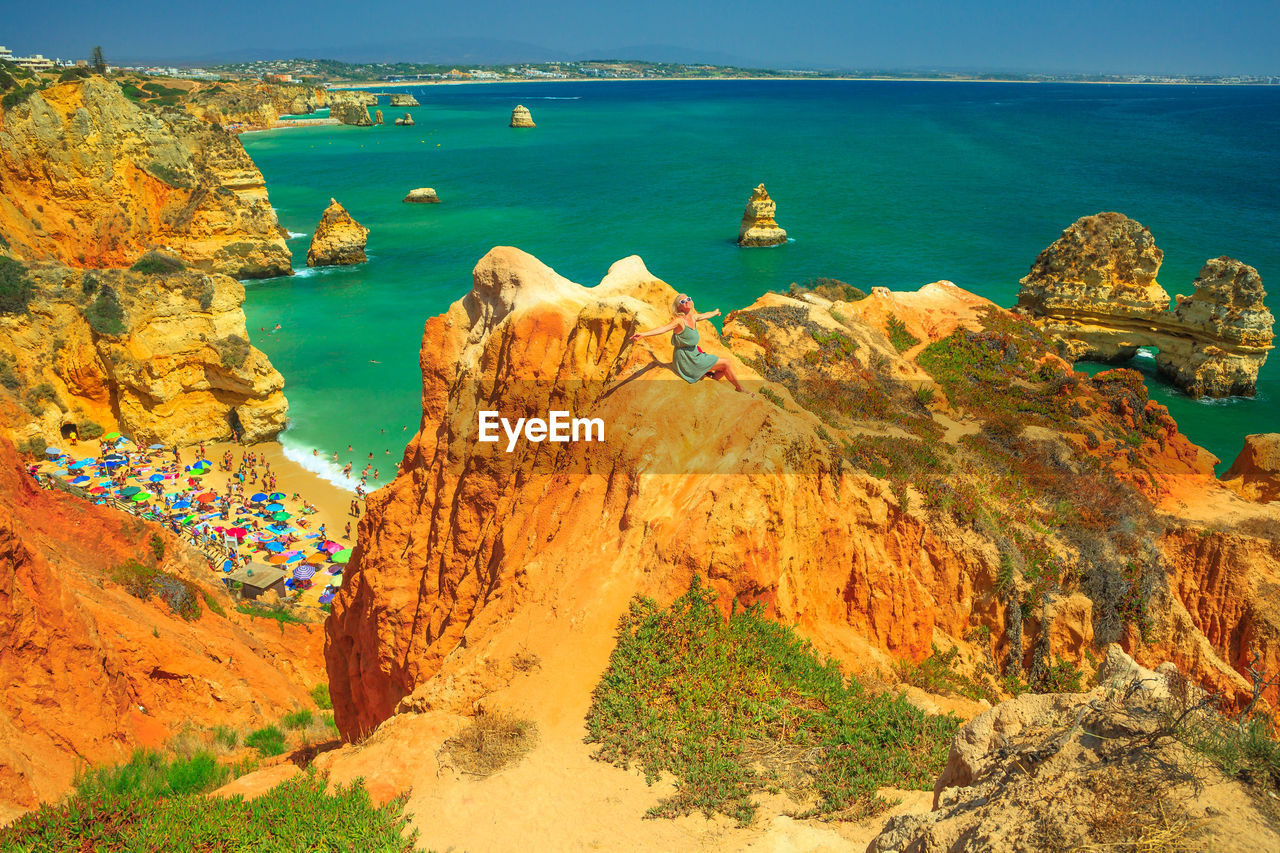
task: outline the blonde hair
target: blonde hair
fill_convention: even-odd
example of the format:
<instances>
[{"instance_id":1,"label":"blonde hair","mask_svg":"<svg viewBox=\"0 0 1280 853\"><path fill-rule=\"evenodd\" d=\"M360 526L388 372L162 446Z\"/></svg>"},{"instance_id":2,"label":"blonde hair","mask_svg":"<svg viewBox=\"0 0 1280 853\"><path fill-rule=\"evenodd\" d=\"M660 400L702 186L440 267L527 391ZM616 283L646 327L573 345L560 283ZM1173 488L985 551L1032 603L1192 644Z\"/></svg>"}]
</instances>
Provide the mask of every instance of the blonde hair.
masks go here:
<instances>
[{"instance_id":1,"label":"blonde hair","mask_svg":"<svg viewBox=\"0 0 1280 853\"><path fill-rule=\"evenodd\" d=\"M673 301L672 307L673 309L673 313L679 315L680 313L680 302L689 296L686 294L678 294Z\"/></svg>"}]
</instances>

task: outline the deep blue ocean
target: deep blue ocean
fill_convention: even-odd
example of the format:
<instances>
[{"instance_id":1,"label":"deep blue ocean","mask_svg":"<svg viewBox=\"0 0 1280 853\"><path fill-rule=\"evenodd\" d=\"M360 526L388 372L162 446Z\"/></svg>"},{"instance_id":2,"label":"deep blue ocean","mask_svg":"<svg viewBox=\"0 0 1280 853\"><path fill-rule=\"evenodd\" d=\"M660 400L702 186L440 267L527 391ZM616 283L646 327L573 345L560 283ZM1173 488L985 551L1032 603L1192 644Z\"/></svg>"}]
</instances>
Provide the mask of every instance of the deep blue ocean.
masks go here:
<instances>
[{"instance_id":1,"label":"deep blue ocean","mask_svg":"<svg viewBox=\"0 0 1280 853\"><path fill-rule=\"evenodd\" d=\"M381 104L386 126L292 128L243 135L244 145L262 171L282 224L291 231L296 276L248 283L246 307L252 338L286 377L292 424L282 439L290 455L320 470L311 448L361 464L373 451L384 483L420 418L419 348L423 322L469 291L475 262L494 245L517 245L575 282L595 284L614 260L638 253L653 273L695 297L701 310L742 308L764 291L822 275L861 286L912 289L942 278L1010 307L1035 256L1079 216L1116 209L1148 226L1166 257L1158 279L1170 294L1187 293L1204 260L1226 254L1255 266L1273 291L1280 291L1280 87L1246 87L823 81L636 81L632 82L439 85L408 89L422 104L406 110ZM1247 433L1280 429L1280 356L1267 363L1256 398L1198 403L1155 379L1152 359L1139 357L1154 397L1169 406L1185 433L1229 464ZM306 270L308 239L331 196L371 230L366 265ZM778 205L777 219L793 240L775 249L741 250L733 242L750 189L763 182ZM441 205L403 205L404 194L421 185L437 189ZM512 106L530 107L537 129L507 128ZM413 128L389 124L406 111L416 118Z\"/></svg>"}]
</instances>

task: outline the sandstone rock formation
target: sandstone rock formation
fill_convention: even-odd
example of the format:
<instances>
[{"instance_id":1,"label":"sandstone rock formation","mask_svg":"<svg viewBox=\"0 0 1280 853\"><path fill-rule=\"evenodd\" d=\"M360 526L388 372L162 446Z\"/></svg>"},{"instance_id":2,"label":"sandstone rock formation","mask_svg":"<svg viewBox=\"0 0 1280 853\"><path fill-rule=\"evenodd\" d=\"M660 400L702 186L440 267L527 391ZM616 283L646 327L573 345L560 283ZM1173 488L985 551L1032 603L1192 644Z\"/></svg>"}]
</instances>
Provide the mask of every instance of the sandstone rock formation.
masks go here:
<instances>
[{"instance_id":1,"label":"sandstone rock formation","mask_svg":"<svg viewBox=\"0 0 1280 853\"><path fill-rule=\"evenodd\" d=\"M270 128L284 115L303 115L312 113L328 104L327 93L324 88L293 84L245 80L241 81L220 81L214 84L200 85L181 103L191 112L203 120L239 131Z\"/></svg>"},{"instance_id":2,"label":"sandstone rock formation","mask_svg":"<svg viewBox=\"0 0 1280 853\"><path fill-rule=\"evenodd\" d=\"M350 101L342 101L330 104L330 117L338 119L342 124L360 127L371 127L373 123L369 116L367 107L363 104Z\"/></svg>"},{"instance_id":3,"label":"sandstone rock formation","mask_svg":"<svg viewBox=\"0 0 1280 853\"><path fill-rule=\"evenodd\" d=\"M528 109L522 105L518 105L513 109L509 126L513 128L524 127L532 128L536 126Z\"/></svg>"},{"instance_id":4,"label":"sandstone rock formation","mask_svg":"<svg viewBox=\"0 0 1280 853\"><path fill-rule=\"evenodd\" d=\"M12 256L27 260L53 259L67 265L85 268L129 265L151 247L166 246L195 268L245 278L291 274L291 258L260 173L235 137L179 108L144 109L125 98L118 86L100 77L91 77L41 90L0 115L0 236Z\"/></svg>"},{"instance_id":5,"label":"sandstone rock formation","mask_svg":"<svg viewBox=\"0 0 1280 853\"><path fill-rule=\"evenodd\" d=\"M330 204L326 209L314 233L307 257L307 266L344 265L366 262L365 245L370 230L355 221L337 201L331 198Z\"/></svg>"},{"instance_id":6,"label":"sandstone rock formation","mask_svg":"<svg viewBox=\"0 0 1280 853\"><path fill-rule=\"evenodd\" d=\"M775 221L776 204L769 196L762 183L755 188L747 204L741 224L738 239L738 245L744 247L766 247L778 245L786 242L786 233Z\"/></svg>"},{"instance_id":7,"label":"sandstone rock formation","mask_svg":"<svg viewBox=\"0 0 1280 853\"><path fill-rule=\"evenodd\" d=\"M425 187L411 190L403 200L406 203L440 203L440 200L436 192L433 188Z\"/></svg>"},{"instance_id":8,"label":"sandstone rock formation","mask_svg":"<svg viewBox=\"0 0 1280 853\"><path fill-rule=\"evenodd\" d=\"M376 110L375 114L374 125L384 125L384 119L382 110L378 109L380 110Z\"/></svg>"},{"instance_id":9,"label":"sandstone rock formation","mask_svg":"<svg viewBox=\"0 0 1280 853\"><path fill-rule=\"evenodd\" d=\"M411 114L406 113L401 117L395 119L395 125L400 126L414 126L415 122Z\"/></svg>"},{"instance_id":10,"label":"sandstone rock formation","mask_svg":"<svg viewBox=\"0 0 1280 853\"><path fill-rule=\"evenodd\" d=\"M1227 257L1209 260L1198 275L1192 297L1179 297L1172 313L1168 293L1155 281L1163 258L1148 229L1119 213L1109 212L1080 218L1037 258L1029 274L1021 280L1018 308L1041 320L1046 331L1063 341L1072 360L1122 361L1131 358L1140 347L1155 347L1158 371L1192 396L1254 395L1258 373L1272 347L1273 317L1265 306L1261 279L1253 268Z\"/></svg>"},{"instance_id":11,"label":"sandstone rock formation","mask_svg":"<svg viewBox=\"0 0 1280 853\"><path fill-rule=\"evenodd\" d=\"M389 105L395 107L414 107L421 106L413 95L405 93L392 93L389 97Z\"/></svg>"},{"instance_id":12,"label":"sandstone rock formation","mask_svg":"<svg viewBox=\"0 0 1280 853\"><path fill-rule=\"evenodd\" d=\"M1243 449L1221 478L1227 485L1247 499L1259 502L1280 501L1280 434L1270 433L1246 436Z\"/></svg>"},{"instance_id":13,"label":"sandstone rock formation","mask_svg":"<svg viewBox=\"0 0 1280 853\"><path fill-rule=\"evenodd\" d=\"M142 443L187 444L230 439L235 428L250 442L273 439L285 426L287 410L282 378L263 353L250 346L243 312L244 286L228 276L188 271L149 275L125 270L77 271L50 265L31 271L36 294L26 315L0 315L0 358L9 364L28 414L13 425L13 439L57 440L62 429L94 422L106 431L119 431Z\"/></svg>"},{"instance_id":14,"label":"sandstone rock formation","mask_svg":"<svg viewBox=\"0 0 1280 853\"><path fill-rule=\"evenodd\" d=\"M1199 552L1188 548L1204 522L1167 529L1147 520L1151 501L1183 482L1215 490L1211 458L1185 440L1162 407L1147 400L1140 376L1130 371L1075 377L1047 350L1034 357L1022 382L1052 373L1060 428L1013 426L1018 455L1081 479L1056 486L1086 513L1105 513L1068 538L1042 543L1087 581L1043 595L1032 573L1015 582L1016 593L996 592L1009 541L959 520L948 508L992 499L985 455L966 455L976 428L920 408L918 387L943 388L875 326L891 313L930 344L958 334L967 346L994 347L1016 359L1035 355L1007 337L1016 320L952 286L932 285L911 298L882 297L865 321L851 317L852 305L771 294L726 318L724 342L708 327L701 342L708 352L734 355L754 397L708 381L691 387L671 378L664 341L628 347L630 331L665 322L674 291L633 258L618 262L596 288L578 287L514 248L491 251L476 268L472 293L426 326L422 352L424 417L395 482L371 495L358 545L328 625L327 654L337 721L346 738L366 732L395 712L468 711L494 681L485 661L515 653L526 630L556 637L543 650L549 672L572 663L583 683L603 666L614 622L634 592L669 600L704 570L725 601L760 602L837 657L862 669L890 670L896 657L923 658L939 637L1033 679L1055 659L1084 665L1090 644L1120 639L1147 659L1172 660L1231 699L1246 695L1247 642L1257 643L1268 662L1280 652L1279 617L1268 617L1263 578L1280 577L1279 545L1262 534L1212 535ZM511 419L555 408L608 424L604 442L502 446L477 442L478 410L497 409ZM954 461L922 470L904 487L890 485L866 433L909 447L919 439ZM1147 600L1151 622L1139 634L1116 590ZM1090 524L1111 524L1133 505L1130 533L1100 542ZM1137 559L1169 581L1165 593L1125 576ZM1223 587L1205 586L1225 548L1237 565ZM833 455L833 448L861 440L873 457ZM989 630L989 646L967 645L975 621ZM994 513L1024 513L1022 497ZM1122 494L1116 480L1140 490Z\"/></svg>"},{"instance_id":15,"label":"sandstone rock formation","mask_svg":"<svg viewBox=\"0 0 1280 853\"><path fill-rule=\"evenodd\" d=\"M310 703L306 692L323 678L318 666L320 627L251 619L237 613L203 559L159 527L56 491L44 491L23 471L11 446L0 437L0 731L0 822L68 792L75 773L87 763L122 763L138 747L158 748L190 721L246 727L277 721L282 713ZM202 599L199 618L187 622L154 596L143 602L112 580L111 569L130 560L151 561L151 536L164 544L161 568L193 581L228 614L219 615Z\"/></svg>"},{"instance_id":16,"label":"sandstone rock formation","mask_svg":"<svg viewBox=\"0 0 1280 853\"><path fill-rule=\"evenodd\" d=\"M1280 847L1280 832L1272 810L1241 781L1228 776L1167 734L1169 722L1193 704L1176 668L1166 664L1153 671L1142 668L1113 644L1099 672L1099 686L1086 693L1029 694L1004 702L969 722L955 736L946 768L936 782L932 812L892 818L867 849L869 853L898 853L902 851L1052 850L1121 848L1140 837L1165 839L1171 848L1247 852Z\"/></svg>"}]
</instances>

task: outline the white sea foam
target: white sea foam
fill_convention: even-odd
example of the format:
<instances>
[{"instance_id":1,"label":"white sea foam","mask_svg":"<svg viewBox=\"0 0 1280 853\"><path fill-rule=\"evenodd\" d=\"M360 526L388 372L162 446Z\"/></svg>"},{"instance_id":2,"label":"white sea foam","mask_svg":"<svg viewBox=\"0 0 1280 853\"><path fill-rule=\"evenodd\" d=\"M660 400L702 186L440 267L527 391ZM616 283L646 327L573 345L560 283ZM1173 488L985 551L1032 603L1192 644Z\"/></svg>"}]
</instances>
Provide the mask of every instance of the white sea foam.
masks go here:
<instances>
[{"instance_id":1,"label":"white sea foam","mask_svg":"<svg viewBox=\"0 0 1280 853\"><path fill-rule=\"evenodd\" d=\"M320 272L320 268L314 267L306 267L302 268L298 268L294 270L294 278L305 278L315 276Z\"/></svg>"},{"instance_id":2,"label":"white sea foam","mask_svg":"<svg viewBox=\"0 0 1280 853\"><path fill-rule=\"evenodd\" d=\"M342 474L342 466L332 461L331 455L313 455L313 448L291 442L286 432L280 439L285 457L296 463L306 470L318 476L322 479L346 491L354 492L359 480Z\"/></svg>"},{"instance_id":3,"label":"white sea foam","mask_svg":"<svg viewBox=\"0 0 1280 853\"><path fill-rule=\"evenodd\" d=\"M288 231L288 239L296 239L302 237L308 236L309 232L302 232Z\"/></svg>"},{"instance_id":4,"label":"white sea foam","mask_svg":"<svg viewBox=\"0 0 1280 853\"><path fill-rule=\"evenodd\" d=\"M1138 349L1135 355L1136 358L1140 358L1152 360L1155 358L1154 351L1150 348L1143 347Z\"/></svg>"}]
</instances>

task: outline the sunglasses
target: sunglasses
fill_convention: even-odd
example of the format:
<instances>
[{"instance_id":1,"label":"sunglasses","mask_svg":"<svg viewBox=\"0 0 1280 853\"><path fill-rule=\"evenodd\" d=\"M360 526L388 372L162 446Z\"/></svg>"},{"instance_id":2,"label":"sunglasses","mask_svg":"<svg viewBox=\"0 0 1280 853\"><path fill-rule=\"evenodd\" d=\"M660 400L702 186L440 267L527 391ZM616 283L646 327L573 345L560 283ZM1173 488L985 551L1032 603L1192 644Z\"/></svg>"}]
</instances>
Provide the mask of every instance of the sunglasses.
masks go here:
<instances>
[{"instance_id":1,"label":"sunglasses","mask_svg":"<svg viewBox=\"0 0 1280 853\"><path fill-rule=\"evenodd\" d=\"M677 304L680 305L691 301L691 298L687 296L677 301Z\"/></svg>"}]
</instances>

